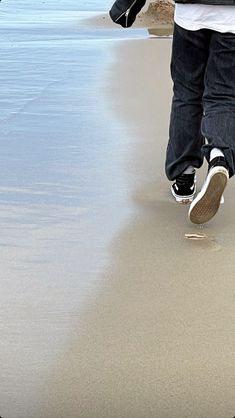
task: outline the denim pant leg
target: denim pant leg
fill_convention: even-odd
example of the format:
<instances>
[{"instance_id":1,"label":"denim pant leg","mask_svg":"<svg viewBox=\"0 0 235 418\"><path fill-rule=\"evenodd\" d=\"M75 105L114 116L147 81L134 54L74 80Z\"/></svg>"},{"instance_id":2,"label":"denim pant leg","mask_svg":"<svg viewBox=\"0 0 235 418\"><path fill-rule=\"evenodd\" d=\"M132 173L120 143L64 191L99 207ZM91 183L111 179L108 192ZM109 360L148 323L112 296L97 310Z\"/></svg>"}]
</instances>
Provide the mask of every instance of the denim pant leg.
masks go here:
<instances>
[{"instance_id":1,"label":"denim pant leg","mask_svg":"<svg viewBox=\"0 0 235 418\"><path fill-rule=\"evenodd\" d=\"M173 180L180 174L190 165L192 165L197 168L201 167L203 160L202 147L204 143L204 138L201 133L201 123L203 111L202 102L202 97L204 89L204 77L208 56L209 47L210 31L206 30L191 31L186 30L175 24L174 29L171 63L171 72L173 83L173 96L170 121L169 138L166 154L165 172L169 180Z\"/></svg>"},{"instance_id":2,"label":"denim pant leg","mask_svg":"<svg viewBox=\"0 0 235 418\"><path fill-rule=\"evenodd\" d=\"M229 172L230 176L234 175L235 169L235 34L229 33L221 33L212 31L210 50L205 76L205 88L203 98L204 115L202 121L202 134L206 137L208 144L203 147L203 151L207 160L209 161L210 152L213 147L222 148L229 167Z\"/></svg>"}]
</instances>

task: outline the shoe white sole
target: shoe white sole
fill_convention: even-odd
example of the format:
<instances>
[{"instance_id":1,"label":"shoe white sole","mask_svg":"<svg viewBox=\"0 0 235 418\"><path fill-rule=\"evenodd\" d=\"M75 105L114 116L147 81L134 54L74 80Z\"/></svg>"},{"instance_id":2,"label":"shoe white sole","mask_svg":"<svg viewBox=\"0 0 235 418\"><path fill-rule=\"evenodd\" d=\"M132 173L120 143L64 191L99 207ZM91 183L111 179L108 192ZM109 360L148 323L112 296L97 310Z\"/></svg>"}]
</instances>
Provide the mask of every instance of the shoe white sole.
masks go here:
<instances>
[{"instance_id":1,"label":"shoe white sole","mask_svg":"<svg viewBox=\"0 0 235 418\"><path fill-rule=\"evenodd\" d=\"M196 192L196 188L195 186L194 193L192 195L184 196L180 196L175 193L173 188L171 185L171 192L173 196L178 203L184 204L188 204L192 202L194 198Z\"/></svg>"},{"instance_id":2,"label":"shoe white sole","mask_svg":"<svg viewBox=\"0 0 235 418\"><path fill-rule=\"evenodd\" d=\"M202 224L207 222L212 219L219 209L222 198L223 193L228 181L229 177L228 170L221 166L216 166L211 169L208 174L205 182L202 189L194 200L191 204L188 215L191 222L197 224Z\"/></svg>"}]
</instances>

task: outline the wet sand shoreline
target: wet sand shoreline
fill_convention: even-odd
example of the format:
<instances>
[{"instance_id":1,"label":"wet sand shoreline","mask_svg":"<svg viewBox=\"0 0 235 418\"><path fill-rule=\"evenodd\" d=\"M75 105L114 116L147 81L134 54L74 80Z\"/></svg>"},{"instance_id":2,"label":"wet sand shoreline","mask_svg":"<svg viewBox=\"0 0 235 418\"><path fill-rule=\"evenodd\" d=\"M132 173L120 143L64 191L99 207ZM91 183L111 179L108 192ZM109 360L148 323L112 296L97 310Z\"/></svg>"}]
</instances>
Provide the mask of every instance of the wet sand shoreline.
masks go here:
<instances>
[{"instance_id":1,"label":"wet sand shoreline","mask_svg":"<svg viewBox=\"0 0 235 418\"><path fill-rule=\"evenodd\" d=\"M7 30L4 34L7 41L2 50L2 92L16 108L0 106L6 111L2 125L2 172L0 189L1 253L1 336L0 355L2 363L0 401L0 415L5 418L225 418L234 416L234 384L235 380L234 335L234 239L235 235L233 181L225 194L225 205L213 221L199 229L187 221L187 207L178 205L171 199L168 182L164 173L164 157L167 140L172 88L169 71L171 39L149 38L144 32L144 39L124 39L110 34L96 42L92 25L85 43L79 31L86 23L77 19L60 21L60 12L56 27L48 20L46 27L38 28L41 38L24 23L20 32ZM184 235L203 231L205 238L197 241L186 239ZM202 182L205 168L198 174L198 184Z\"/></svg>"},{"instance_id":2,"label":"wet sand shoreline","mask_svg":"<svg viewBox=\"0 0 235 418\"><path fill-rule=\"evenodd\" d=\"M105 97L109 108L122 126L126 149L122 139L122 150L121 154L127 181L127 196L126 205L133 207L134 211L125 224L114 236L110 246L110 263L102 277L104 286L81 315L81 334L73 340L61 366L50 383L50 387L54 388L52 400L57 393L57 406L64 414L70 410L71 417L75 417L79 406L80 416L86 418L189 418L222 418L233 415L234 405L234 379L235 375L231 316L234 312L233 289L233 269L224 264L225 257L232 259L233 252L230 239L232 215L231 198L227 196L228 206L222 209L225 214L201 229L190 224L187 219L187 207L176 204L170 197L169 184L164 175L164 155L167 139L171 93L169 67L171 39L122 40L115 48L115 60L106 73ZM203 232L206 239L199 241L186 240L185 233ZM78 392L81 401L75 401ZM198 181L203 179L203 169Z\"/></svg>"}]
</instances>

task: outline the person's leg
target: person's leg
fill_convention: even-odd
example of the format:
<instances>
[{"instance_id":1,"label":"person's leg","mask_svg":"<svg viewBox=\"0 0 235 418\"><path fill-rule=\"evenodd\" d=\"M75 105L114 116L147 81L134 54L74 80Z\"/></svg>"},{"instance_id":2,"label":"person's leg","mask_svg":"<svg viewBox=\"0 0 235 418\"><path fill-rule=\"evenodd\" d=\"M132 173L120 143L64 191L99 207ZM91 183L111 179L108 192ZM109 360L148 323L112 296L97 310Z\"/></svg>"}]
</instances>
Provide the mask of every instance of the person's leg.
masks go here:
<instances>
[{"instance_id":1,"label":"person's leg","mask_svg":"<svg viewBox=\"0 0 235 418\"><path fill-rule=\"evenodd\" d=\"M173 89L174 93L172 103L169 134L169 142L167 147L165 168L167 176L169 180L175 180L189 165L197 168L201 167L203 160L201 149L204 143L204 139L201 133L201 120L203 112L202 103L202 97L204 89L204 75L208 57L210 30L189 31L184 29L175 24L173 40L171 64L171 71L172 79L174 84Z\"/></svg>"},{"instance_id":2,"label":"person's leg","mask_svg":"<svg viewBox=\"0 0 235 418\"><path fill-rule=\"evenodd\" d=\"M208 144L202 148L208 163L210 159L210 153L213 148L221 149L225 156L226 161L229 167L229 176L234 175L235 169L235 34L229 33L224 33L212 32L209 57L205 74L205 88L203 98L204 115L202 121L202 134L206 137Z\"/></svg>"},{"instance_id":3,"label":"person's leg","mask_svg":"<svg viewBox=\"0 0 235 418\"><path fill-rule=\"evenodd\" d=\"M204 115L202 121L202 134L206 137L208 144L203 146L203 151L209 164L207 177L202 189L190 206L189 215L189 219L195 223L204 223L210 220L217 212L220 206L220 202L229 177L234 176L235 164L235 35L228 33L219 33L212 30L210 52L205 73L205 88L203 96L203 101Z\"/></svg>"}]
</instances>

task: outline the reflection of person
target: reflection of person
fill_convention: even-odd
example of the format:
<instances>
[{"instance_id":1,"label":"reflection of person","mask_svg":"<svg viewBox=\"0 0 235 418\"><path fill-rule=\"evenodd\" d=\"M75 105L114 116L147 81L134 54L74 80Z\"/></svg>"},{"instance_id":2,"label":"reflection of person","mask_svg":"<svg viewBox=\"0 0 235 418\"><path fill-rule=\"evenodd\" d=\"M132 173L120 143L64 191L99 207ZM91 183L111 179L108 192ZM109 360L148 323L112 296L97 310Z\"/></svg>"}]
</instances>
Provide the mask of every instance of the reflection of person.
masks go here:
<instances>
[{"instance_id":1,"label":"reflection of person","mask_svg":"<svg viewBox=\"0 0 235 418\"><path fill-rule=\"evenodd\" d=\"M170 124L169 141L166 153L166 174L169 180L174 181L171 191L177 202L184 203L190 202L189 217L192 222L198 224L206 222L214 216L219 208L222 196L228 180L235 173L235 0L177 0L175 10L175 16L171 64L171 73L173 81L173 94ZM110 12L111 19L125 27L131 26L135 19L136 15L144 5L145 0L116 0ZM202 166L204 155L208 163L208 172L204 185L194 200L196 190L196 176L195 169Z\"/></svg>"}]
</instances>

